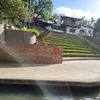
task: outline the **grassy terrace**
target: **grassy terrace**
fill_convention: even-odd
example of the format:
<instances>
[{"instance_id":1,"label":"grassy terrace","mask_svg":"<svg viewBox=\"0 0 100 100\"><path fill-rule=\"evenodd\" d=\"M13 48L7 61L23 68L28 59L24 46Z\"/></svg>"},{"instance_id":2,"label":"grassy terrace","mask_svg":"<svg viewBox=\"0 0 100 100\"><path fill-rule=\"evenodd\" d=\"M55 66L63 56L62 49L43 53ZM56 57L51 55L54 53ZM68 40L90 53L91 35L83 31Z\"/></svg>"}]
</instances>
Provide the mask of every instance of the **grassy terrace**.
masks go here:
<instances>
[{"instance_id":1,"label":"grassy terrace","mask_svg":"<svg viewBox=\"0 0 100 100\"><path fill-rule=\"evenodd\" d=\"M66 56L100 56L100 51L96 50L97 49L91 46L91 45L87 43L83 40L76 36L72 35L65 34L61 33L63 34L59 33L52 33L48 34L45 38L45 43L54 45L61 46L63 49L63 55Z\"/></svg>"}]
</instances>

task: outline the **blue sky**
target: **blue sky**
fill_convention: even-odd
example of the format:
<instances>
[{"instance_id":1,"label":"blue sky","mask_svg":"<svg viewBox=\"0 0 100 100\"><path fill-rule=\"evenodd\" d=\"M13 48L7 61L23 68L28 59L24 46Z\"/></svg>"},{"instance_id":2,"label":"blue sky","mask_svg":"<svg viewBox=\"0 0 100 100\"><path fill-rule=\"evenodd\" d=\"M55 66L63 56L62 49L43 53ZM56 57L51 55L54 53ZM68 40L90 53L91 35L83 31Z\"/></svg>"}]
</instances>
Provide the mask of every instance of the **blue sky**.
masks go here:
<instances>
[{"instance_id":1,"label":"blue sky","mask_svg":"<svg viewBox=\"0 0 100 100\"><path fill-rule=\"evenodd\" d=\"M85 14L85 12L88 13L88 12L90 13L86 15L88 16L91 12L91 17L94 13L95 16L99 16L100 14L99 15L100 10L100 6L99 8L100 4L100 0L52 0L53 2L53 10L54 10L60 7L68 8L72 10L76 10L79 11L80 10L84 12ZM65 13L65 8L64 11Z\"/></svg>"}]
</instances>

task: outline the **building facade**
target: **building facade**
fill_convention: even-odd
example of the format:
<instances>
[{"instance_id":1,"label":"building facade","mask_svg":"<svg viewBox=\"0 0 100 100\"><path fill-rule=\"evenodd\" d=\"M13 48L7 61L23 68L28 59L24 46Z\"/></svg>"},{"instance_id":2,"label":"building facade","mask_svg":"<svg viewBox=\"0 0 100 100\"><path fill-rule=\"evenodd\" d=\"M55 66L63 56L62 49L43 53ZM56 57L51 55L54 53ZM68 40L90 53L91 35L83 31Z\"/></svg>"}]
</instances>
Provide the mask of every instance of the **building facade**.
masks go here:
<instances>
[{"instance_id":1,"label":"building facade","mask_svg":"<svg viewBox=\"0 0 100 100\"><path fill-rule=\"evenodd\" d=\"M64 28L64 32L68 34L78 35L87 36L93 36L93 28L87 26L83 26L82 23L82 19L70 17L63 16L59 16L57 23L57 26L60 27Z\"/></svg>"}]
</instances>

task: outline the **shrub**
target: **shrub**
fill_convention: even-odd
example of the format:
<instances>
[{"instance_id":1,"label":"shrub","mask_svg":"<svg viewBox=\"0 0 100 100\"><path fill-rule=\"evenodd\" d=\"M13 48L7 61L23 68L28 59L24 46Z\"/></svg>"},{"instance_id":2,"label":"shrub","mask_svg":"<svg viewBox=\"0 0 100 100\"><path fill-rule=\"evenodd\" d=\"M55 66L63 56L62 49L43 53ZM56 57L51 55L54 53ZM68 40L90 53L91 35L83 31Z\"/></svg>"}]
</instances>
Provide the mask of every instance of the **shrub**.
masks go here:
<instances>
[{"instance_id":1,"label":"shrub","mask_svg":"<svg viewBox=\"0 0 100 100\"><path fill-rule=\"evenodd\" d=\"M21 30L34 33L38 38L41 34L39 30L35 28L29 29L28 29L25 27L21 29Z\"/></svg>"}]
</instances>

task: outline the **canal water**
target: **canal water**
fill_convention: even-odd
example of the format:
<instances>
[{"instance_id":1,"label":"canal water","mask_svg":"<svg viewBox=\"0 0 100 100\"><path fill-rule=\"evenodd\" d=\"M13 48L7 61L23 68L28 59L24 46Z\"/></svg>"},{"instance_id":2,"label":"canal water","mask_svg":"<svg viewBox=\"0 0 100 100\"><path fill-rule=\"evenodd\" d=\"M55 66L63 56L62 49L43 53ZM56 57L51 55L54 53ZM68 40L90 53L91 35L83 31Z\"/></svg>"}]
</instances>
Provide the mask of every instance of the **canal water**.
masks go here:
<instances>
[{"instance_id":1,"label":"canal water","mask_svg":"<svg viewBox=\"0 0 100 100\"><path fill-rule=\"evenodd\" d=\"M60 87L44 86L33 86L23 85L25 86L21 85L0 85L0 100L100 100L100 87L90 88L83 88L67 87Z\"/></svg>"}]
</instances>

